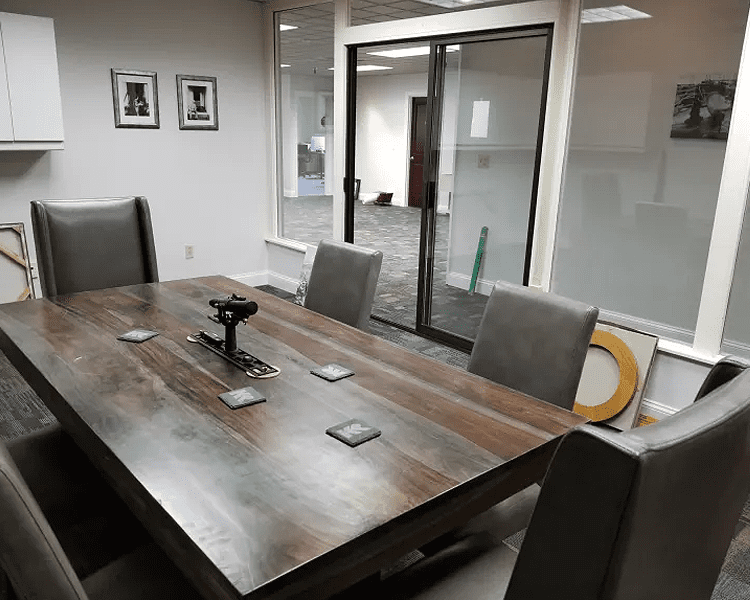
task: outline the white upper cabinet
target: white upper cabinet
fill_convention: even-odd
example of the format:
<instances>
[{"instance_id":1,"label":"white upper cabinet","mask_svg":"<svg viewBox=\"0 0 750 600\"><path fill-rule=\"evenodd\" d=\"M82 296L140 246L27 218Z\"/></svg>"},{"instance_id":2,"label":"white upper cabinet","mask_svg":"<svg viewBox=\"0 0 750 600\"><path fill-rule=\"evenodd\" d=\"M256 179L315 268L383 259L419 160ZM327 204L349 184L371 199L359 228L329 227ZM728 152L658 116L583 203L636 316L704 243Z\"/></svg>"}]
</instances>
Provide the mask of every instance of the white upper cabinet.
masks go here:
<instances>
[{"instance_id":1,"label":"white upper cabinet","mask_svg":"<svg viewBox=\"0 0 750 600\"><path fill-rule=\"evenodd\" d=\"M49 18L21 15L0 12L0 37L3 59L0 63L0 150L49 149L61 149L63 145L63 122L56 48L53 20Z\"/></svg>"}]
</instances>

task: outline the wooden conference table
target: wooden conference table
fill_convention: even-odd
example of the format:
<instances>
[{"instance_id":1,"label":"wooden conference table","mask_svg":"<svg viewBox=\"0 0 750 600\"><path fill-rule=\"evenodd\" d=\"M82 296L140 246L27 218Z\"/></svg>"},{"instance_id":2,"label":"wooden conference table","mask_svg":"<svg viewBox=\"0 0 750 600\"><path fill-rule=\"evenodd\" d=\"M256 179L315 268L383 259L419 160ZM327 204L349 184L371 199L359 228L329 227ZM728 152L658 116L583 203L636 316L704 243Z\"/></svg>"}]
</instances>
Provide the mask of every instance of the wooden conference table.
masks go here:
<instances>
[{"instance_id":1,"label":"wooden conference table","mask_svg":"<svg viewBox=\"0 0 750 600\"><path fill-rule=\"evenodd\" d=\"M110 289L0 305L0 347L183 572L207 598L232 599L323 597L346 587L537 480L542 475L561 435L586 419L420 355L224 277L219 276ZM282 371L276 379L252 379L239 369L186 337L204 328L223 335L223 328L207 320L209 299L223 297L234 292L256 301L260 311L237 329L238 346ZM382 430L381 436L352 448L326 434L326 428L356 417ZM251 385L268 398L265 402L232 411L217 396L221 393ZM332 383L311 374L309 369L333 362L354 370L355 375ZM117 341L117 336L136 327L159 331L159 335L140 344Z\"/></svg>"}]
</instances>

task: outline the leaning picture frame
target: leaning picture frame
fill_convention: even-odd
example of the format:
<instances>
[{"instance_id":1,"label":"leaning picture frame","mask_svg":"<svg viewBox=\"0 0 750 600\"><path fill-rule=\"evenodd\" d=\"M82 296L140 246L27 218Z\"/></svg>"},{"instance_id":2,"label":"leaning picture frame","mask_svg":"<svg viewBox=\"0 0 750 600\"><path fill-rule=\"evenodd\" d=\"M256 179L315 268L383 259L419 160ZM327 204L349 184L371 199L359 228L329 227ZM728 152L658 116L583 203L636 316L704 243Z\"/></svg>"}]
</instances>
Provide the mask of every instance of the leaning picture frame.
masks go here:
<instances>
[{"instance_id":1,"label":"leaning picture frame","mask_svg":"<svg viewBox=\"0 0 750 600\"><path fill-rule=\"evenodd\" d=\"M116 128L159 128L159 117L157 83L157 77L155 72L126 70L113 68L111 72L115 123Z\"/></svg>"},{"instance_id":2,"label":"leaning picture frame","mask_svg":"<svg viewBox=\"0 0 750 600\"><path fill-rule=\"evenodd\" d=\"M0 303L13 302L35 298L31 268L23 223L18 222L14 223L0 223L0 280L4 283L0 288Z\"/></svg>"},{"instance_id":3,"label":"leaning picture frame","mask_svg":"<svg viewBox=\"0 0 750 600\"><path fill-rule=\"evenodd\" d=\"M184 130L218 130L217 77L182 75L176 75L179 118L179 129Z\"/></svg>"}]
</instances>

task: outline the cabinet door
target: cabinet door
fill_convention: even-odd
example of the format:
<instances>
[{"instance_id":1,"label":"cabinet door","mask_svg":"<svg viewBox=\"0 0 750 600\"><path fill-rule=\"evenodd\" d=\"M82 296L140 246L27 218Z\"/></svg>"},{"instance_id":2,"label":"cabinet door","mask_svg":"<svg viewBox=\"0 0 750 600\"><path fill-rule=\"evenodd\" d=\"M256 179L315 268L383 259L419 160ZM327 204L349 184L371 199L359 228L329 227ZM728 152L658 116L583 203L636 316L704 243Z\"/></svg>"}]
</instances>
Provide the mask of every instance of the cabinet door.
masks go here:
<instances>
[{"instance_id":1,"label":"cabinet door","mask_svg":"<svg viewBox=\"0 0 750 600\"><path fill-rule=\"evenodd\" d=\"M53 20L49 18L0 13L0 29L2 36L11 108L14 137L16 142L33 141L63 141L62 113L56 47Z\"/></svg>"}]
</instances>

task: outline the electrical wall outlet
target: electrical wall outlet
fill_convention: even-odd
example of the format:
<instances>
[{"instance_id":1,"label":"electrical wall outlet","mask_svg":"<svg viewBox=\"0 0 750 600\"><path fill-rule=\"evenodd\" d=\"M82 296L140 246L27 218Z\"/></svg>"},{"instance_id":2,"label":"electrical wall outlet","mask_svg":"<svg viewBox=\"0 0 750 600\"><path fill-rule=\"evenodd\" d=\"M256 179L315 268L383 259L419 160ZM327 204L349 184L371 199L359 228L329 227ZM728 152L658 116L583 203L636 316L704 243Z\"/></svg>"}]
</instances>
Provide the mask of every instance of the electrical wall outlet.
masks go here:
<instances>
[{"instance_id":1,"label":"electrical wall outlet","mask_svg":"<svg viewBox=\"0 0 750 600\"><path fill-rule=\"evenodd\" d=\"M186 245L185 246L185 259L190 259L194 258L194 246L189 244L188 244Z\"/></svg>"},{"instance_id":2,"label":"electrical wall outlet","mask_svg":"<svg viewBox=\"0 0 750 600\"><path fill-rule=\"evenodd\" d=\"M490 162L490 156L487 154L479 154L478 157L478 168L482 168L486 169L489 168Z\"/></svg>"}]
</instances>

